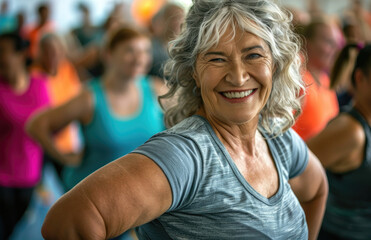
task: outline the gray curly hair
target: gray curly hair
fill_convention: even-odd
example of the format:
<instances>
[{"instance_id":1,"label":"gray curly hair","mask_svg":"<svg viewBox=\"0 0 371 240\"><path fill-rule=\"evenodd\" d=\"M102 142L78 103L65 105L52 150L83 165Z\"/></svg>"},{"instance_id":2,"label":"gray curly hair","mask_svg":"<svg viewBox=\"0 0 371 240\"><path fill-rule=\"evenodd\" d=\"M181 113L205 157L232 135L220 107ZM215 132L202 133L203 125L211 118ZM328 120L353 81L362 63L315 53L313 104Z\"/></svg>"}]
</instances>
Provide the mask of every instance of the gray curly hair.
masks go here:
<instances>
[{"instance_id":1,"label":"gray curly hair","mask_svg":"<svg viewBox=\"0 0 371 240\"><path fill-rule=\"evenodd\" d=\"M300 40L292 30L291 22L292 18L291 14L281 9L271 0L193 0L193 4L188 13L181 34L169 44L169 51L170 59L164 67L164 71L169 89L168 93L160 97L160 101L174 97L178 102L165 111L165 121L167 126L172 126L195 113L203 104L201 96L194 94L196 83L193 77L197 56L216 45L228 28L232 27L234 34L237 26L244 31L251 32L266 41L271 51L275 67L275 71L273 75L273 82L272 91L267 103L261 111L259 127L264 129L269 133L277 135L285 131L293 125L297 117L301 112L300 96L305 90L300 71Z\"/></svg>"}]
</instances>

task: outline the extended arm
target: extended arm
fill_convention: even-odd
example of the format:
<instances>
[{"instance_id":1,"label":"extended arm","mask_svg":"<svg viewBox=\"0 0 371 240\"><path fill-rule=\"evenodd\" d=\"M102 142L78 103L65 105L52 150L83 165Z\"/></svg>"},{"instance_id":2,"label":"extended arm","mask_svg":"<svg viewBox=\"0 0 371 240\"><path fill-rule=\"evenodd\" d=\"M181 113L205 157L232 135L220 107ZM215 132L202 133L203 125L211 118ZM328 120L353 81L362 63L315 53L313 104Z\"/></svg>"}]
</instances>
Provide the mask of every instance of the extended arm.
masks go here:
<instances>
[{"instance_id":1,"label":"extended arm","mask_svg":"<svg viewBox=\"0 0 371 240\"><path fill-rule=\"evenodd\" d=\"M78 159L73 157L69 157L59 152L53 140L53 134L66 126L73 121L78 121L83 122L92 115L93 109L93 105L91 95L89 91L85 90L75 98L60 107L52 108L47 109L34 116L27 122L26 129L31 136L42 145L43 149L51 156L63 164L72 165L78 164Z\"/></svg>"},{"instance_id":2,"label":"extended arm","mask_svg":"<svg viewBox=\"0 0 371 240\"><path fill-rule=\"evenodd\" d=\"M59 199L49 212L42 228L42 233L45 239L107 239L116 236L129 229L143 224L161 215L170 207L172 200L172 196L171 189L166 177L160 168L151 159L139 154L129 154L109 164L95 172Z\"/></svg>"},{"instance_id":3,"label":"extended arm","mask_svg":"<svg viewBox=\"0 0 371 240\"><path fill-rule=\"evenodd\" d=\"M325 173L320 163L316 157L313 153L309 151L309 161L307 166L304 172L300 175L290 180L290 184L295 194L300 202L303 209L305 213L309 232L309 240L316 239L321 226L322 220L324 213L328 192L328 185Z\"/></svg>"}]
</instances>

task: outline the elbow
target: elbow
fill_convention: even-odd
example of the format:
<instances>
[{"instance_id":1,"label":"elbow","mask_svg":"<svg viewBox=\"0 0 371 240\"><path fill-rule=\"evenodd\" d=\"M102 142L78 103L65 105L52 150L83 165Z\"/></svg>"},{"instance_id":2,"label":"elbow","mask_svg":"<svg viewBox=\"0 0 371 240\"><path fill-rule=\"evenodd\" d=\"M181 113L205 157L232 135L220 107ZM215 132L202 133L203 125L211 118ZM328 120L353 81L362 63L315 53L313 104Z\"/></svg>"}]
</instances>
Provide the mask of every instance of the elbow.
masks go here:
<instances>
[{"instance_id":1,"label":"elbow","mask_svg":"<svg viewBox=\"0 0 371 240\"><path fill-rule=\"evenodd\" d=\"M49 231L50 228L48 226L48 222L44 221L43 226L42 224L41 232L43 239L47 239L45 240L52 239L56 239L54 238L53 237L53 232Z\"/></svg>"},{"instance_id":2,"label":"elbow","mask_svg":"<svg viewBox=\"0 0 371 240\"><path fill-rule=\"evenodd\" d=\"M36 114L36 115L31 116L29 120L26 122L25 129L26 133L31 137L37 141L38 141L39 137L39 133L41 129L42 126L45 126L45 124L42 124L42 120L39 115L40 114Z\"/></svg>"},{"instance_id":3,"label":"elbow","mask_svg":"<svg viewBox=\"0 0 371 240\"><path fill-rule=\"evenodd\" d=\"M89 201L87 201L86 196L78 190L71 190L59 199L52 207L47 214L44 221L41 229L41 233L44 239L49 240L70 239L68 240L87 239L98 240L107 239L105 223L97 211L91 205Z\"/></svg>"},{"instance_id":4,"label":"elbow","mask_svg":"<svg viewBox=\"0 0 371 240\"><path fill-rule=\"evenodd\" d=\"M48 213L43 223L41 230L41 232L43 239L49 240L50 239L60 239L62 236L57 232L58 230L59 229L55 227L58 226L58 221L61 227L63 226L63 218L61 218L59 219L55 214L53 207L52 208Z\"/></svg>"},{"instance_id":5,"label":"elbow","mask_svg":"<svg viewBox=\"0 0 371 240\"><path fill-rule=\"evenodd\" d=\"M73 204L65 198L68 193L57 200L57 201L49 210L45 218L41 229L41 233L44 239L49 240L49 239L53 240L64 239L77 239L76 235L70 234L74 232L75 224L73 216L78 212L70 206Z\"/></svg>"}]
</instances>

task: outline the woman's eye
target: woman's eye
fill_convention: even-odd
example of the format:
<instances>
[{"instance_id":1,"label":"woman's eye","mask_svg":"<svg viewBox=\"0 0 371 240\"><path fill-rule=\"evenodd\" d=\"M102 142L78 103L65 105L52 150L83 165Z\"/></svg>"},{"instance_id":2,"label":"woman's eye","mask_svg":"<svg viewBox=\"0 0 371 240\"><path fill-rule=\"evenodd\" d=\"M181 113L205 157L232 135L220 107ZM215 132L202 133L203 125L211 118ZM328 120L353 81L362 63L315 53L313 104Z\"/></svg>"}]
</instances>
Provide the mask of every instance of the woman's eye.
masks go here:
<instances>
[{"instance_id":1,"label":"woman's eye","mask_svg":"<svg viewBox=\"0 0 371 240\"><path fill-rule=\"evenodd\" d=\"M257 59L263 56L257 53L253 53L246 56L248 57L245 58L250 59Z\"/></svg>"},{"instance_id":2,"label":"woman's eye","mask_svg":"<svg viewBox=\"0 0 371 240\"><path fill-rule=\"evenodd\" d=\"M221 58L215 58L208 60L211 62L218 62L216 63L221 62L225 62L225 60Z\"/></svg>"}]
</instances>

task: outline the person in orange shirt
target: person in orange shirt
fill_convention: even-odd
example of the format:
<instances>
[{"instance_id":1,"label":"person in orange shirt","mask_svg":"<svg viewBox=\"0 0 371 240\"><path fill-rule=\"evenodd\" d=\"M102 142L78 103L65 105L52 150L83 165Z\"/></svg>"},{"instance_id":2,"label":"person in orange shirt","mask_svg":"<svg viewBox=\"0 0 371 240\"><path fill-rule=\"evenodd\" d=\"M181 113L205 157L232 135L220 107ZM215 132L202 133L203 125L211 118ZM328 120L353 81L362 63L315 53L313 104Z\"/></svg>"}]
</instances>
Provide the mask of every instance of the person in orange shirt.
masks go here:
<instances>
[{"instance_id":1,"label":"person in orange shirt","mask_svg":"<svg viewBox=\"0 0 371 240\"><path fill-rule=\"evenodd\" d=\"M50 10L49 5L43 3L37 8L38 22L35 27L34 27L28 32L27 37L30 42L30 58L35 59L39 51L38 46L39 48L39 43L43 35L54 32L54 25L49 19L50 14Z\"/></svg>"},{"instance_id":2,"label":"person in orange shirt","mask_svg":"<svg viewBox=\"0 0 371 240\"><path fill-rule=\"evenodd\" d=\"M303 76L304 81L307 87L305 96L303 99L302 113L293 127L296 132L306 141L320 132L327 125L328 121L337 115L339 111L339 108L335 91L329 89L330 80L327 73L331 67L337 50L336 37L333 26L328 22L316 20L309 24L304 30L303 34L306 40L307 60L306 70L304 71Z\"/></svg>"},{"instance_id":3,"label":"person in orange shirt","mask_svg":"<svg viewBox=\"0 0 371 240\"><path fill-rule=\"evenodd\" d=\"M74 97L80 92L81 86L80 80L74 66L67 60L63 46L59 38L54 34L48 34L43 36L40 42L40 50L36 62L31 68L31 74L39 74L46 75L48 79L47 86L52 106L60 106ZM71 124L58 133L55 137L57 148L65 154L78 152L80 145L78 134L78 128L76 124Z\"/></svg>"}]
</instances>

